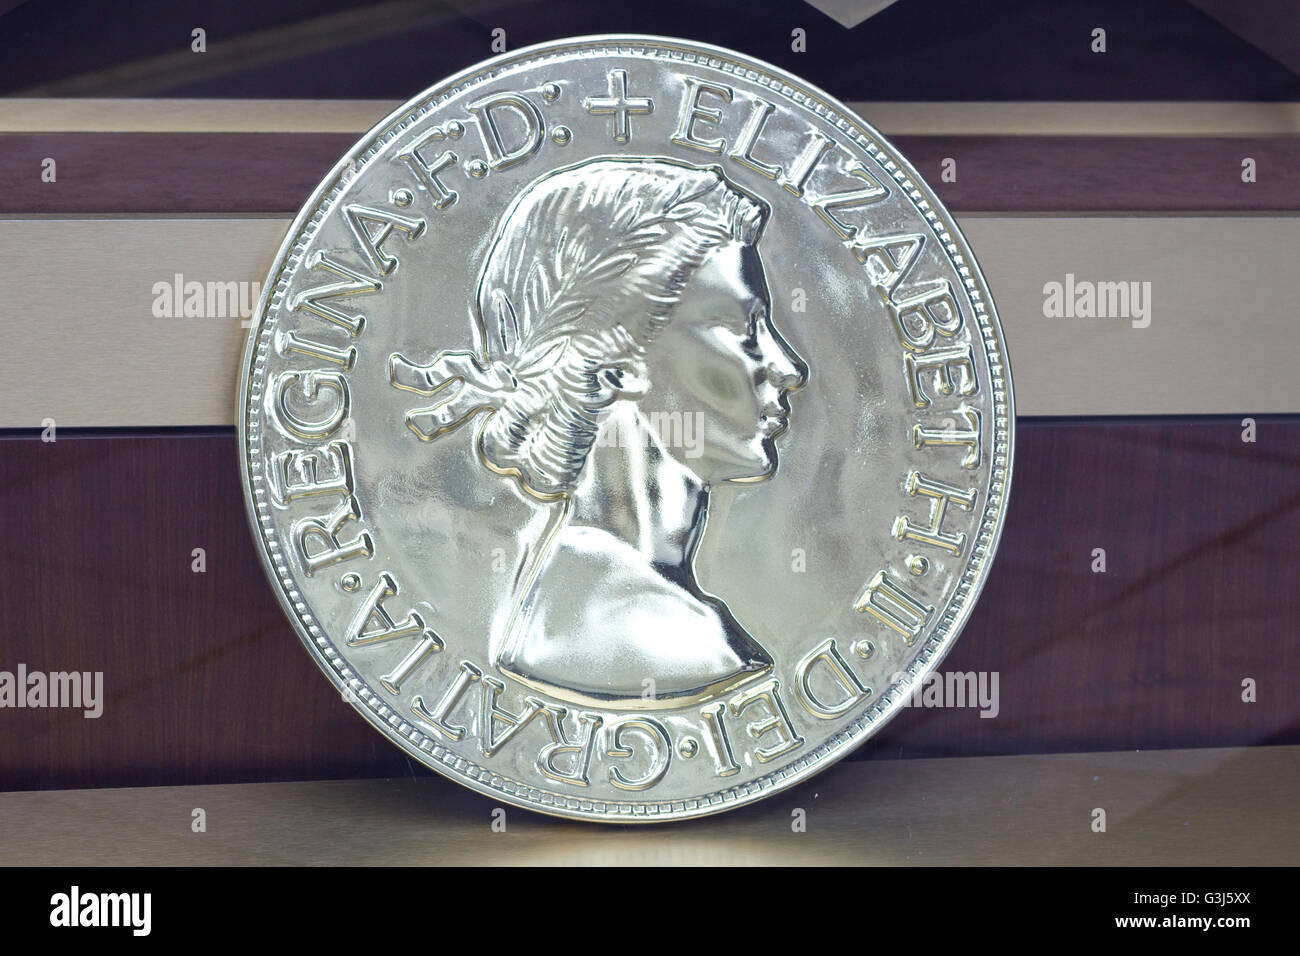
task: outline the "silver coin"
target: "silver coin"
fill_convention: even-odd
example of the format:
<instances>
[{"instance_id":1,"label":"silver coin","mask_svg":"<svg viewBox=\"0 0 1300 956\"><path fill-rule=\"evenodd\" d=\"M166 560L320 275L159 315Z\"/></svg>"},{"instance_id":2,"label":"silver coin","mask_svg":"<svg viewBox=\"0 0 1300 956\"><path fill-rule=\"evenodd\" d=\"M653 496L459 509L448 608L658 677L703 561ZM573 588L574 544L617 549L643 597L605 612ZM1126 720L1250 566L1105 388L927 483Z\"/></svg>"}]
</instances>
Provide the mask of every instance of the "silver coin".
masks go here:
<instances>
[{"instance_id":1,"label":"silver coin","mask_svg":"<svg viewBox=\"0 0 1300 956\"><path fill-rule=\"evenodd\" d=\"M764 62L702 43L648 36L590 36L538 45L490 59L423 92L374 127L323 181L290 227L264 289L242 364L238 417L244 487L259 551L280 602L323 672L376 728L422 763L501 802L571 817L622 822L692 818L749 802L808 778L878 730L950 649L977 598L999 539L1011 474L1014 408L1005 345L987 285L952 217L898 151L867 123L822 91Z\"/></svg>"}]
</instances>

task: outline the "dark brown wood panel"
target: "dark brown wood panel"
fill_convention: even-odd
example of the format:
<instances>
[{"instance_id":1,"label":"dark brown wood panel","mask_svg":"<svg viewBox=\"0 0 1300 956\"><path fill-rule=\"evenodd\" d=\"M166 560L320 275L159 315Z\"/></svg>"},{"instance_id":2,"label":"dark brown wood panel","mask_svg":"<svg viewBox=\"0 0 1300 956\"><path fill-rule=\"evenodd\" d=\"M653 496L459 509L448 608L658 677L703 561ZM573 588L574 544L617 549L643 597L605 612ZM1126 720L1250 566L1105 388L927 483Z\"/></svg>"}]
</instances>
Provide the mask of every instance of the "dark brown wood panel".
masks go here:
<instances>
[{"instance_id":1,"label":"dark brown wood panel","mask_svg":"<svg viewBox=\"0 0 1300 956\"><path fill-rule=\"evenodd\" d=\"M1149 421L1021 421L1007 528L986 590L943 670L998 671L1001 713L987 720L975 709L908 709L856 754L861 758L1300 743L1300 654L1296 640L1300 606L1300 418L1260 418L1256 443L1242 443L1240 418ZM0 669L104 671L106 707L98 720L67 710L0 709L0 790L205 783L427 773L413 765L338 697L302 649L263 576L245 519L231 431L149 435L61 432L55 444L27 432L0 437L0 609ZM1106 548L1107 573L1091 571L1093 548ZM205 548L207 573L191 571L191 551ZM1240 699L1245 678L1257 681L1257 703Z\"/></svg>"},{"instance_id":2,"label":"dark brown wood panel","mask_svg":"<svg viewBox=\"0 0 1300 956\"><path fill-rule=\"evenodd\" d=\"M806 3L777 0L666 0L637 4L579 0L493 0L489 3L390 0L381 6L346 0L261 0L257 3L178 4L172 0L50 0L20 4L0 22L0 35L12 39L0 64L0 92L27 96L384 98L399 100L492 54L493 28L505 29L510 50L556 38L613 33L683 36L744 52L793 73L847 101L888 97L918 100L1300 101L1300 81L1286 40L1296 34L1296 6L1287 0L1250 0L1221 22L1182 0L1054 0L1049 4L1010 0L938 0L890 4ZM207 28L208 52L197 56L189 52L190 31L198 22ZM1091 52L1091 30L1104 25L1111 41L1104 56ZM791 43L795 27L806 34L806 46ZM819 8L825 7L854 25L847 27Z\"/></svg>"},{"instance_id":3,"label":"dark brown wood panel","mask_svg":"<svg viewBox=\"0 0 1300 956\"><path fill-rule=\"evenodd\" d=\"M899 136L894 142L949 207L957 211L1017 212L1196 211L1294 211L1300 208L1300 137L1232 138L1017 136ZM279 214L292 217L338 160L358 141L360 133L68 133L0 133L0 214ZM42 160L48 156L57 160L57 182L41 181ZM1242 183L1242 159L1256 160L1256 182ZM944 182L942 162L954 158L956 181Z\"/></svg>"}]
</instances>

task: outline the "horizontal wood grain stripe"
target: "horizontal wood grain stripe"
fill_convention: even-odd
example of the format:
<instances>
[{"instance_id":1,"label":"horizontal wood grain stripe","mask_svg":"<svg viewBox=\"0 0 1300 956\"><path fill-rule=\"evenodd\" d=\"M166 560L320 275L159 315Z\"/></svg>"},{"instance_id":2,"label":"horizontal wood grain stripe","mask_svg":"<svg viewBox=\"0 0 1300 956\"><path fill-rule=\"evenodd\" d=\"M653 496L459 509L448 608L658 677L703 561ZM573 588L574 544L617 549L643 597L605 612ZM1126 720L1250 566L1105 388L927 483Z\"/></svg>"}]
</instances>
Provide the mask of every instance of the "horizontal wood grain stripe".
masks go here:
<instances>
[{"instance_id":1,"label":"horizontal wood grain stripe","mask_svg":"<svg viewBox=\"0 0 1300 956\"><path fill-rule=\"evenodd\" d=\"M500 818L495 801L421 769L388 778L0 794L0 866L314 866L386 868L413 866L601 866L836 867L840 866L1293 867L1300 854L1300 829L1295 826L1294 794L1300 789L1300 747L1274 746L1011 756L840 764L802 785L738 812L700 819L681 826L599 827L510 811L508 837L489 835L488 824ZM284 908L311 893L299 878L292 892L279 891L280 874L241 874L240 924L281 919ZM1077 888L1098 899L1098 874L1091 872L1033 895L1015 888L1016 903L1044 919L1080 921ZM942 899L946 921L986 918L993 893L968 893L963 872L947 885L963 893L958 917L952 896L926 871L927 892ZM173 905L152 908L156 936L188 916ZM1104 837L1079 824L1098 804L1106 808L1108 828ZM775 837L789 830L794 809L805 809L812 825L793 839ZM201 836L174 822L191 820L198 806L212 823ZM21 907L22 889L7 897L13 912L43 911L43 906ZM1232 886L1260 884L1255 872L1230 875ZM1129 888L1119 884L1114 912L1123 912ZM1248 912L1258 921L1259 892L1250 907L1222 912ZM181 882L165 874L169 889Z\"/></svg>"},{"instance_id":2,"label":"horizontal wood grain stripe","mask_svg":"<svg viewBox=\"0 0 1300 956\"><path fill-rule=\"evenodd\" d=\"M847 105L887 136L915 135L1220 136L1283 136L1300 134L1300 102L930 102L849 100ZM403 103L397 100L101 98L0 97L0 132L347 132L360 136Z\"/></svg>"},{"instance_id":3,"label":"horizontal wood grain stripe","mask_svg":"<svg viewBox=\"0 0 1300 956\"><path fill-rule=\"evenodd\" d=\"M209 214L262 213L292 217L334 165L357 141L352 133L70 133L0 133L0 214ZM54 158L57 179L52 184L41 179L44 159Z\"/></svg>"},{"instance_id":4,"label":"horizontal wood grain stripe","mask_svg":"<svg viewBox=\"0 0 1300 956\"><path fill-rule=\"evenodd\" d=\"M349 100L84 98L0 97L0 132L102 132L269 133L282 134L315 133L346 133L354 141L402 103L388 100Z\"/></svg>"},{"instance_id":5,"label":"horizontal wood grain stripe","mask_svg":"<svg viewBox=\"0 0 1300 956\"><path fill-rule=\"evenodd\" d=\"M940 756L1300 743L1300 706L1291 677L1300 665L1300 645L1290 638L1300 617L1300 590L1294 586L1296 542L1300 535L1300 417L1260 419L1255 444L1242 443L1238 421L1220 418L1155 422L1021 422L1006 528L984 592L942 671L998 671L1000 713L990 720L973 708L908 708L858 753L857 757ZM31 433L0 436L0 536L11 550L0 580L0 670L102 671L104 706L97 720L69 710L0 709L0 790L153 785L408 774L407 759L362 720L321 675L290 627L255 556L242 501L233 431L102 438L64 433L52 444ZM1257 682L1257 703L1241 702L1243 679ZM206 549L206 573L190 570L195 547ZM1106 549L1107 572L1092 572L1095 548Z\"/></svg>"},{"instance_id":6,"label":"horizontal wood grain stripe","mask_svg":"<svg viewBox=\"0 0 1300 956\"><path fill-rule=\"evenodd\" d=\"M933 136L909 134L895 138L895 143L953 211L1300 211L1300 137L1211 138L1036 136ZM293 215L356 138L352 133L71 132L0 134L0 215L251 213ZM52 184L41 177L45 158L55 159L57 180ZM1243 159L1253 158L1255 182L1242 182ZM955 181L944 181L944 160L952 158Z\"/></svg>"},{"instance_id":7,"label":"horizontal wood grain stripe","mask_svg":"<svg viewBox=\"0 0 1300 956\"><path fill-rule=\"evenodd\" d=\"M1019 413L1028 416L1300 413L1300 391L1293 387L1300 333L1289 283L1300 238L1300 217L966 217L960 221L992 288L1006 334ZM5 301L8 369L0 381L0 427L32 427L51 417L64 426L126 427L226 425L233 423L237 369L246 332L241 318L156 318L156 284L174 285L176 275L197 282L243 282L250 309L288 223L281 218L104 219L0 219L0 258L20 280L10 285ZM1049 318L1044 315L1046 283L1067 284L1070 276L1086 282L1136 282L1151 311L1149 327L1135 328L1139 318Z\"/></svg>"}]
</instances>

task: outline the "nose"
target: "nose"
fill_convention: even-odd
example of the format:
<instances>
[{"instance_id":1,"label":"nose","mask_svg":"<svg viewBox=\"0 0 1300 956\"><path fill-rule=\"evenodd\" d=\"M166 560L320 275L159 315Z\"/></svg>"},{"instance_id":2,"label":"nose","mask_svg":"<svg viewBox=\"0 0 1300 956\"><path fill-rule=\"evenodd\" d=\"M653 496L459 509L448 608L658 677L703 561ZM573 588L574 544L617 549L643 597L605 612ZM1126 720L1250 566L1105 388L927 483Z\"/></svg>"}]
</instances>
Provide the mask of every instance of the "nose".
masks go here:
<instances>
[{"instance_id":1,"label":"nose","mask_svg":"<svg viewBox=\"0 0 1300 956\"><path fill-rule=\"evenodd\" d=\"M766 367L767 377L772 384L783 391L795 390L806 384L809 374L809 366L785 341L775 329L770 329L774 347L770 352L771 358Z\"/></svg>"}]
</instances>

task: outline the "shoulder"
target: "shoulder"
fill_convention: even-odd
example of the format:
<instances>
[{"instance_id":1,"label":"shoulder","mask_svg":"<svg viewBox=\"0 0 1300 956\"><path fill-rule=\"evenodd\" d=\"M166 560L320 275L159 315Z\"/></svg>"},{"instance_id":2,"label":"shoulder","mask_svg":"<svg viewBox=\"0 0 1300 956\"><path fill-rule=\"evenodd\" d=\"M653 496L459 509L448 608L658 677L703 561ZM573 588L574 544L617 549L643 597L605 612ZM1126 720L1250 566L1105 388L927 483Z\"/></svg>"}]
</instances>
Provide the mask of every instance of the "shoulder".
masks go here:
<instances>
[{"instance_id":1,"label":"shoulder","mask_svg":"<svg viewBox=\"0 0 1300 956\"><path fill-rule=\"evenodd\" d=\"M722 629L716 609L658 572L634 549L606 532L583 528L562 535L547 567L545 595L539 591L536 599L552 605L566 605L574 611L563 629L570 632L608 629L621 624L620 631L637 622L660 629L671 626Z\"/></svg>"},{"instance_id":2,"label":"shoulder","mask_svg":"<svg viewBox=\"0 0 1300 956\"><path fill-rule=\"evenodd\" d=\"M687 697L771 664L744 634L732 634L724 606L704 600L657 573L639 553L601 531L594 535L564 535L537 583L527 614L500 665L535 684L566 688L592 698L638 700L651 680L659 700Z\"/></svg>"}]
</instances>

